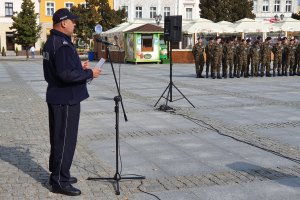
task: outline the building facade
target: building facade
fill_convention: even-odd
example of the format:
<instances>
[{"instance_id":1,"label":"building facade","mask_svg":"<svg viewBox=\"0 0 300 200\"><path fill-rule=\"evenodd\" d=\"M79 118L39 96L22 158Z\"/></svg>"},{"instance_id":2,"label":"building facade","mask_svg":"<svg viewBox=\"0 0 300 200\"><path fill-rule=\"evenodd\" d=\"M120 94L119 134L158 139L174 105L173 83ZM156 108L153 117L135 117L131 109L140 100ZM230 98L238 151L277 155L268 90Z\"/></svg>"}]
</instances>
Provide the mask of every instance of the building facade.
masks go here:
<instances>
[{"instance_id":1,"label":"building facade","mask_svg":"<svg viewBox=\"0 0 300 200\"><path fill-rule=\"evenodd\" d=\"M0 2L0 44L1 49L1 51L4 46L5 51L14 51L16 46L13 42L12 39L13 34L9 27L11 27L13 22L12 18L11 18L15 12L20 12L21 10L21 5L23 1L24 0L3 0L1 1ZM38 0L32 0L35 4L35 9L36 13L39 13L39 5ZM38 18L37 21L39 23ZM19 49L22 47L18 47Z\"/></svg>"},{"instance_id":2,"label":"building facade","mask_svg":"<svg viewBox=\"0 0 300 200\"><path fill-rule=\"evenodd\" d=\"M188 20L199 19L199 0L150 0L146 1L142 0L114 0L113 5L114 3L114 9L116 10L124 8L127 13L127 22L131 22L137 19L152 19L155 23L155 16L161 15L161 21L164 21L164 16L175 15L182 15L183 20Z\"/></svg>"},{"instance_id":3,"label":"building facade","mask_svg":"<svg viewBox=\"0 0 300 200\"><path fill-rule=\"evenodd\" d=\"M253 12L256 16L257 21L258 20L267 20L278 17L279 21L285 18L290 18L293 12L294 13L298 13L298 0L253 0Z\"/></svg>"}]
</instances>

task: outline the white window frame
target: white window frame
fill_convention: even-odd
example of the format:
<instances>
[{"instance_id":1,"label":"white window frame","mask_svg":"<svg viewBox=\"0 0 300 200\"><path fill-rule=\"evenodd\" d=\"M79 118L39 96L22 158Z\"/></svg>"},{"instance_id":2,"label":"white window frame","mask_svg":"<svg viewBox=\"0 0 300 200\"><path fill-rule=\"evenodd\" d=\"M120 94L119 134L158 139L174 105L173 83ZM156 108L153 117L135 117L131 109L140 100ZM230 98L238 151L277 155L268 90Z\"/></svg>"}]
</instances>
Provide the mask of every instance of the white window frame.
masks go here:
<instances>
[{"instance_id":1,"label":"white window frame","mask_svg":"<svg viewBox=\"0 0 300 200\"><path fill-rule=\"evenodd\" d=\"M262 8L263 10L261 11L265 12L269 12L269 0L263 0Z\"/></svg>"},{"instance_id":2,"label":"white window frame","mask_svg":"<svg viewBox=\"0 0 300 200\"><path fill-rule=\"evenodd\" d=\"M170 9L171 11L170 7L164 7L164 16L170 16Z\"/></svg>"},{"instance_id":3,"label":"white window frame","mask_svg":"<svg viewBox=\"0 0 300 200\"><path fill-rule=\"evenodd\" d=\"M5 15L6 17L10 17L13 16L14 12L13 8L13 2L5 2ZM6 7L6 4L8 4L12 6L12 7ZM11 13L8 11L13 11Z\"/></svg>"},{"instance_id":4,"label":"white window frame","mask_svg":"<svg viewBox=\"0 0 300 200\"><path fill-rule=\"evenodd\" d=\"M83 2L79 4L85 8L87 7L87 3L86 2Z\"/></svg>"},{"instance_id":5,"label":"white window frame","mask_svg":"<svg viewBox=\"0 0 300 200\"><path fill-rule=\"evenodd\" d=\"M192 19L193 17L193 8L186 8L186 19ZM189 12L189 10L190 10L190 11Z\"/></svg>"},{"instance_id":6,"label":"white window frame","mask_svg":"<svg viewBox=\"0 0 300 200\"><path fill-rule=\"evenodd\" d=\"M142 7L140 6L136 6L136 18L142 18Z\"/></svg>"},{"instance_id":7,"label":"white window frame","mask_svg":"<svg viewBox=\"0 0 300 200\"><path fill-rule=\"evenodd\" d=\"M46 7L45 11L45 15L47 16L53 16L53 13L54 15L56 5L54 1L46 1L45 4L45 9ZM53 4L53 11L52 15L50 14L48 15L48 8L47 3L49 3Z\"/></svg>"},{"instance_id":8,"label":"white window frame","mask_svg":"<svg viewBox=\"0 0 300 200\"><path fill-rule=\"evenodd\" d=\"M281 4L280 0L274 0L274 12L278 13L279 11L280 13L280 2Z\"/></svg>"},{"instance_id":9,"label":"white window frame","mask_svg":"<svg viewBox=\"0 0 300 200\"><path fill-rule=\"evenodd\" d=\"M156 7L150 7L150 18L155 18L156 14L157 14L156 11Z\"/></svg>"},{"instance_id":10,"label":"white window frame","mask_svg":"<svg viewBox=\"0 0 300 200\"><path fill-rule=\"evenodd\" d=\"M120 8L125 10L126 17L128 17L128 6L123 6Z\"/></svg>"},{"instance_id":11,"label":"white window frame","mask_svg":"<svg viewBox=\"0 0 300 200\"><path fill-rule=\"evenodd\" d=\"M253 11L255 12L259 11L257 9L257 0L253 0Z\"/></svg>"},{"instance_id":12,"label":"white window frame","mask_svg":"<svg viewBox=\"0 0 300 200\"><path fill-rule=\"evenodd\" d=\"M285 12L292 12L292 0L286 0L286 5Z\"/></svg>"},{"instance_id":13,"label":"white window frame","mask_svg":"<svg viewBox=\"0 0 300 200\"><path fill-rule=\"evenodd\" d=\"M67 8L68 10L72 10L70 9L74 6L74 2L65 2L65 8ZM67 4L72 4L72 6L71 7L67 7Z\"/></svg>"}]
</instances>

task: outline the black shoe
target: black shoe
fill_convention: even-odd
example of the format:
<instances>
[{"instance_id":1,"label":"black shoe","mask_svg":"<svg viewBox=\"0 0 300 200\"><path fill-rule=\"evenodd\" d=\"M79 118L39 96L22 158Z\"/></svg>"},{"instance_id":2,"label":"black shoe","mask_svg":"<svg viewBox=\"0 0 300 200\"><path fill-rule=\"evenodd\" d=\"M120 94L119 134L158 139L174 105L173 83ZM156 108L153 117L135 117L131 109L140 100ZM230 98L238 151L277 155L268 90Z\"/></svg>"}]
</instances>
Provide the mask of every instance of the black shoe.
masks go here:
<instances>
[{"instance_id":1,"label":"black shoe","mask_svg":"<svg viewBox=\"0 0 300 200\"><path fill-rule=\"evenodd\" d=\"M204 78L204 76L200 75L199 78Z\"/></svg>"},{"instance_id":2,"label":"black shoe","mask_svg":"<svg viewBox=\"0 0 300 200\"><path fill-rule=\"evenodd\" d=\"M223 78L219 75L218 77L217 75L217 79L221 79Z\"/></svg>"},{"instance_id":3,"label":"black shoe","mask_svg":"<svg viewBox=\"0 0 300 200\"><path fill-rule=\"evenodd\" d=\"M289 76L294 76L293 72L289 72Z\"/></svg>"},{"instance_id":4,"label":"black shoe","mask_svg":"<svg viewBox=\"0 0 300 200\"><path fill-rule=\"evenodd\" d=\"M77 182L77 178L75 177L70 177L69 179L69 183L72 184L78 183ZM50 183L48 184L52 186L53 183L52 182L50 178L48 183Z\"/></svg>"},{"instance_id":5,"label":"black shoe","mask_svg":"<svg viewBox=\"0 0 300 200\"><path fill-rule=\"evenodd\" d=\"M54 193L58 193L70 196L77 196L81 194L81 191L78 189L74 187L70 184L68 185L63 187L55 186L56 187L52 186L52 192Z\"/></svg>"},{"instance_id":6,"label":"black shoe","mask_svg":"<svg viewBox=\"0 0 300 200\"><path fill-rule=\"evenodd\" d=\"M206 74L206 78L208 78L208 74Z\"/></svg>"}]
</instances>

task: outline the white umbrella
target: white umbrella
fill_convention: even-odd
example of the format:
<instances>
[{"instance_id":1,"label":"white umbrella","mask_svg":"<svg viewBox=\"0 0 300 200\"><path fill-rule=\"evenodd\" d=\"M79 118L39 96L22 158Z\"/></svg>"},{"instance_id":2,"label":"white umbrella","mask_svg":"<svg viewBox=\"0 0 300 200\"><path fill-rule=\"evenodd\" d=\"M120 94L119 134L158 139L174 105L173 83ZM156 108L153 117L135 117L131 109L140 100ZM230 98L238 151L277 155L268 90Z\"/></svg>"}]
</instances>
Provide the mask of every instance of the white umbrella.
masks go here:
<instances>
[{"instance_id":1,"label":"white umbrella","mask_svg":"<svg viewBox=\"0 0 300 200\"><path fill-rule=\"evenodd\" d=\"M269 26L262 22L259 22L252 19L246 18L239 20L234 23L232 27L233 28L235 32L248 33L268 32L269 32Z\"/></svg>"},{"instance_id":2,"label":"white umbrella","mask_svg":"<svg viewBox=\"0 0 300 200\"><path fill-rule=\"evenodd\" d=\"M201 18L197 20L194 20L190 23L183 26L182 31L185 33L191 34L200 32L211 33L218 33L222 31L222 30L219 24L213 22L209 20L202 18Z\"/></svg>"},{"instance_id":3,"label":"white umbrella","mask_svg":"<svg viewBox=\"0 0 300 200\"><path fill-rule=\"evenodd\" d=\"M234 31L233 27L232 29L233 23L226 21L221 21L216 24L219 24L221 29L223 33L233 33Z\"/></svg>"},{"instance_id":4,"label":"white umbrella","mask_svg":"<svg viewBox=\"0 0 300 200\"><path fill-rule=\"evenodd\" d=\"M300 31L300 20L292 19L294 18L287 18L287 19L280 21L276 23L275 22L275 26L282 30L282 31L291 32L296 31Z\"/></svg>"}]
</instances>

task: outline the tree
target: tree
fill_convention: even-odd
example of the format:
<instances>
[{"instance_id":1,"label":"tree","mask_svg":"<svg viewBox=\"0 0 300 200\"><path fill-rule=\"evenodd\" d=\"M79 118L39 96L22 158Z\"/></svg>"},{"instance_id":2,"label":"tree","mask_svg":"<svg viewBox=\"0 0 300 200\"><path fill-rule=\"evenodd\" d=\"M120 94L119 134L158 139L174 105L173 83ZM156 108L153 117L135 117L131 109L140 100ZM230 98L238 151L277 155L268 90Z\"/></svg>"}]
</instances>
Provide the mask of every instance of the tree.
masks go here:
<instances>
[{"instance_id":1,"label":"tree","mask_svg":"<svg viewBox=\"0 0 300 200\"><path fill-rule=\"evenodd\" d=\"M253 1L245 0L213 0L215 1L207 0L200 0L199 9L200 7L200 17L208 19L217 22L224 20L227 21L234 22L243 18L250 18L254 19L256 17L255 16L252 12L253 5Z\"/></svg>"},{"instance_id":2,"label":"tree","mask_svg":"<svg viewBox=\"0 0 300 200\"><path fill-rule=\"evenodd\" d=\"M110 29L123 22L125 17L125 10L120 10L116 11L110 8L108 0L86 0L86 5L78 5L72 7L71 12L80 17L78 22L76 26L75 33L77 37L82 39L85 43L89 44L89 40L91 39L94 32L94 27L98 24L102 25L104 31Z\"/></svg>"},{"instance_id":3,"label":"tree","mask_svg":"<svg viewBox=\"0 0 300 200\"><path fill-rule=\"evenodd\" d=\"M21 7L21 11L20 13L16 13L16 15L12 16L13 22L12 26L9 28L14 31L13 32L13 41L16 43L25 47L27 59L29 58L29 48L30 46L35 44L40 36L41 26L37 24L36 20L38 15L39 14L35 13L35 8L34 3L30 0L23 0Z\"/></svg>"}]
</instances>

